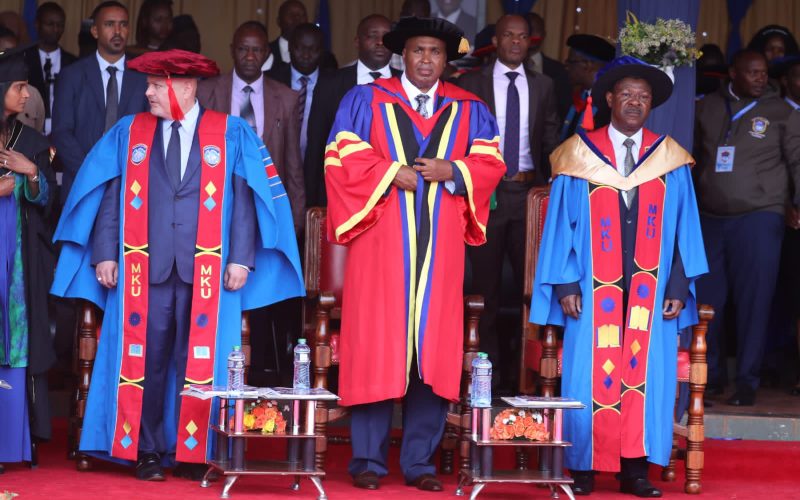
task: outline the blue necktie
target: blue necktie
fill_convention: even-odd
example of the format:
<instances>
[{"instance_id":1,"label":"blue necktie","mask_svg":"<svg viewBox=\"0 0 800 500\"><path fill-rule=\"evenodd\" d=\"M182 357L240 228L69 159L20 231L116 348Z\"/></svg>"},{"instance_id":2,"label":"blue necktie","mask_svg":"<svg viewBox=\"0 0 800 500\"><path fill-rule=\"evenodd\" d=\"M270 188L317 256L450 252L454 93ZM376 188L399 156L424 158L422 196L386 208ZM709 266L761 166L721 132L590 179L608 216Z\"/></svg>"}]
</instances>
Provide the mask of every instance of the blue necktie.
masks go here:
<instances>
[{"instance_id":1,"label":"blue necktie","mask_svg":"<svg viewBox=\"0 0 800 500\"><path fill-rule=\"evenodd\" d=\"M507 176L512 177L518 173L519 165L520 112L520 99L518 91L515 84L515 79L519 76L519 72L507 72L506 75L509 79L506 104L506 115L504 137L504 148L503 155L507 168Z\"/></svg>"},{"instance_id":2,"label":"blue necktie","mask_svg":"<svg viewBox=\"0 0 800 500\"><path fill-rule=\"evenodd\" d=\"M179 184L181 180L181 150L179 133L180 123L181 122L175 121L171 125L172 131L166 154L166 163L168 171L170 171Z\"/></svg>"}]
</instances>

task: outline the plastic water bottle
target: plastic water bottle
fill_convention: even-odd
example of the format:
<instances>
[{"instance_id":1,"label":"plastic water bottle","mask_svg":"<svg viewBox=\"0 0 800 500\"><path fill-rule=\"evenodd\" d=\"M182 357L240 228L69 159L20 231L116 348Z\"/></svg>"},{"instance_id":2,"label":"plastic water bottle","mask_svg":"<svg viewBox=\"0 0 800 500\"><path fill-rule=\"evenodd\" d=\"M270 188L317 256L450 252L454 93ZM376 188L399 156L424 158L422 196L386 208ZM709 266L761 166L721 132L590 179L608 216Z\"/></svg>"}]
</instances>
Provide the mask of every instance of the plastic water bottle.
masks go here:
<instances>
[{"instance_id":1,"label":"plastic water bottle","mask_svg":"<svg viewBox=\"0 0 800 500\"><path fill-rule=\"evenodd\" d=\"M300 390L308 390L310 387L310 348L307 344L306 339L300 338L294 349L294 369L293 388Z\"/></svg>"},{"instance_id":2,"label":"plastic water bottle","mask_svg":"<svg viewBox=\"0 0 800 500\"><path fill-rule=\"evenodd\" d=\"M244 376L245 356L238 345L233 347L233 351L228 355L228 375L227 390L231 393L237 394L242 392L244 388Z\"/></svg>"},{"instance_id":3,"label":"plastic water bottle","mask_svg":"<svg viewBox=\"0 0 800 500\"><path fill-rule=\"evenodd\" d=\"M486 353L480 352L477 357L473 360L472 365L471 407L490 407L492 399L491 391L492 377L492 364Z\"/></svg>"}]
</instances>

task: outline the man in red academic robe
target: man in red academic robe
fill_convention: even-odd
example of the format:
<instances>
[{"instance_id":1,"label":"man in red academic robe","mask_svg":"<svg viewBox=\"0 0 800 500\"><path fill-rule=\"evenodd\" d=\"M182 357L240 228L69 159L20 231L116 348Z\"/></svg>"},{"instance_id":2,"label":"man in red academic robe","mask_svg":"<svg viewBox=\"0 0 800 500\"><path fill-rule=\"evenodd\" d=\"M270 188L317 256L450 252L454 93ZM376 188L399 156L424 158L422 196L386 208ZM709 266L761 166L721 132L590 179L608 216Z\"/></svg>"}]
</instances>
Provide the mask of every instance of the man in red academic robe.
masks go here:
<instances>
[{"instance_id":1,"label":"man in red academic robe","mask_svg":"<svg viewBox=\"0 0 800 500\"><path fill-rule=\"evenodd\" d=\"M460 29L446 20L404 18L382 41L394 53L403 54L405 74L355 87L343 98L329 139L325 157L329 240L350 246L344 284L340 355L340 395L344 405L351 406L353 456L349 469L356 487L376 490L379 478L385 474L394 398L404 397L403 435L400 464L407 483L425 491L442 491L430 460L443 434L448 401L458 398L462 358L464 244L484 244L490 197L506 169L499 151L498 126L485 104L472 94L439 80L447 61L459 58L469 49Z\"/></svg>"}]
</instances>

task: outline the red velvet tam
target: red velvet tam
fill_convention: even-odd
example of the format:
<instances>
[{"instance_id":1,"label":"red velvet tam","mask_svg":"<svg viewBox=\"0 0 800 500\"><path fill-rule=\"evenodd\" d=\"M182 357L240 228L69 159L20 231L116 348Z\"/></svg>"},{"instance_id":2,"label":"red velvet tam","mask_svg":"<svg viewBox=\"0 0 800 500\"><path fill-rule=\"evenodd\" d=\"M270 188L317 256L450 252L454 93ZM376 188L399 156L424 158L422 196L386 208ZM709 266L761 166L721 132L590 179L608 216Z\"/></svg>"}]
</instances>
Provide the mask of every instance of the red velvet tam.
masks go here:
<instances>
[{"instance_id":1,"label":"red velvet tam","mask_svg":"<svg viewBox=\"0 0 800 500\"><path fill-rule=\"evenodd\" d=\"M221 72L214 61L199 54L179 49L171 49L173 50L149 52L130 60L127 64L128 68L143 73L157 76L170 77L192 77L203 78L216 76Z\"/></svg>"},{"instance_id":2,"label":"red velvet tam","mask_svg":"<svg viewBox=\"0 0 800 500\"><path fill-rule=\"evenodd\" d=\"M184 114L179 105L172 85L171 78L203 78L216 76L221 72L214 61L199 54L178 49L173 50L148 52L126 63L129 69L154 76L166 78L172 119L179 121L184 119Z\"/></svg>"}]
</instances>

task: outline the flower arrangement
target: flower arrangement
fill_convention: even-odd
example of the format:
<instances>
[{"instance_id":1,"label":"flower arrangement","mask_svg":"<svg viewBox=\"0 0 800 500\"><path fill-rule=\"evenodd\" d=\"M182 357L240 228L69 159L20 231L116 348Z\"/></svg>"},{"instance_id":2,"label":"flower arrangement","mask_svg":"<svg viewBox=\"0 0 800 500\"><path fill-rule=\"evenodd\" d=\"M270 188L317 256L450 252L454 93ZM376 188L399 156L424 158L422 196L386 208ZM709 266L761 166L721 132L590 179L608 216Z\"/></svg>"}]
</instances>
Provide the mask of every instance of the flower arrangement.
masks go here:
<instances>
[{"instance_id":1,"label":"flower arrangement","mask_svg":"<svg viewBox=\"0 0 800 500\"><path fill-rule=\"evenodd\" d=\"M516 409L505 409L495 416L494 423L490 431L490 438L497 440L526 439L536 441L545 441L549 439L549 434L544 423L544 420L540 412L535 411Z\"/></svg>"},{"instance_id":2,"label":"flower arrangement","mask_svg":"<svg viewBox=\"0 0 800 500\"><path fill-rule=\"evenodd\" d=\"M285 434L287 422L283 412L280 409L276 401L259 400L246 404L243 419L245 431L261 431L262 434ZM283 410L288 412L288 406ZM230 426L233 427L232 421Z\"/></svg>"},{"instance_id":3,"label":"flower arrangement","mask_svg":"<svg viewBox=\"0 0 800 500\"><path fill-rule=\"evenodd\" d=\"M623 54L636 57L648 63L661 67L692 65L700 55L700 51L695 48L696 36L689 25L678 19L657 19L654 24L640 22L633 13L628 12L626 24L620 32L619 39Z\"/></svg>"}]
</instances>

